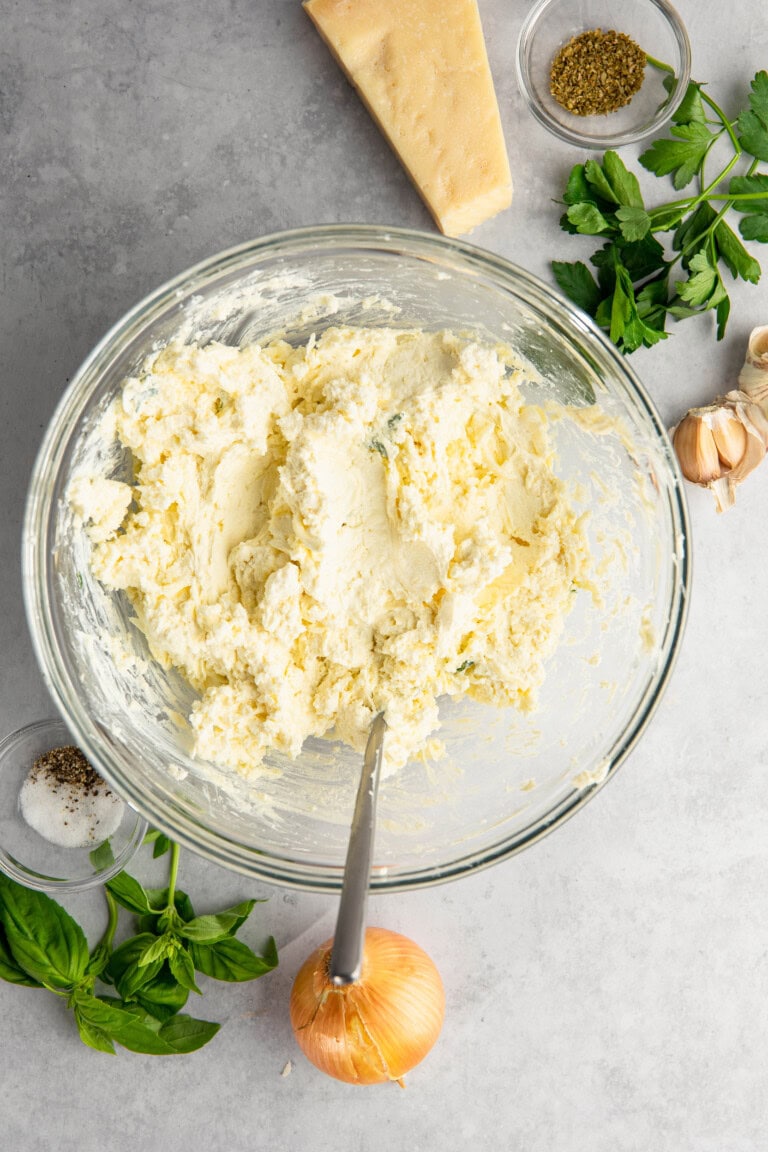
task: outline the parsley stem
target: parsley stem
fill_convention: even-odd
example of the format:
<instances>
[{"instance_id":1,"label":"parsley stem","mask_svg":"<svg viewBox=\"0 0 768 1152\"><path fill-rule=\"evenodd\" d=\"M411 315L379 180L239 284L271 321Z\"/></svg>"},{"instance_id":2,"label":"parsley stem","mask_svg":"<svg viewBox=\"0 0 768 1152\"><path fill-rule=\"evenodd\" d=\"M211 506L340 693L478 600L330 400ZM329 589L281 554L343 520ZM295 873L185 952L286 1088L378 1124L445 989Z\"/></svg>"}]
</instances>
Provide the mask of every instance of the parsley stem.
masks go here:
<instances>
[{"instance_id":1,"label":"parsley stem","mask_svg":"<svg viewBox=\"0 0 768 1152\"><path fill-rule=\"evenodd\" d=\"M765 190L753 193L740 193L736 196L726 193L713 194L708 197L709 200L723 201L746 200L751 200L755 199L762 200L767 199L767 194ZM754 168L746 174L751 175Z\"/></svg>"},{"instance_id":2,"label":"parsley stem","mask_svg":"<svg viewBox=\"0 0 768 1152\"><path fill-rule=\"evenodd\" d=\"M655 58L648 54L646 54L646 60L648 64L657 69L668 73L675 77L675 72L673 67Z\"/></svg>"},{"instance_id":3,"label":"parsley stem","mask_svg":"<svg viewBox=\"0 0 768 1152\"><path fill-rule=\"evenodd\" d=\"M707 104L713 110L731 139L736 155L734 162L742 152L741 146L734 132L732 123L717 103L702 89L700 89L700 95L703 102Z\"/></svg>"},{"instance_id":4,"label":"parsley stem","mask_svg":"<svg viewBox=\"0 0 768 1152\"><path fill-rule=\"evenodd\" d=\"M712 190L717 188L731 171L739 160L741 153L740 147L739 152L735 155L714 179L695 196L668 202L649 213L651 220L658 215L668 215L670 210L680 208L689 211L696 208L700 203L710 200L723 200L734 199L727 193L716 193ZM765 192L753 194L746 194L737 199L760 198L765 196ZM755 169L751 168L749 174Z\"/></svg>"}]
</instances>

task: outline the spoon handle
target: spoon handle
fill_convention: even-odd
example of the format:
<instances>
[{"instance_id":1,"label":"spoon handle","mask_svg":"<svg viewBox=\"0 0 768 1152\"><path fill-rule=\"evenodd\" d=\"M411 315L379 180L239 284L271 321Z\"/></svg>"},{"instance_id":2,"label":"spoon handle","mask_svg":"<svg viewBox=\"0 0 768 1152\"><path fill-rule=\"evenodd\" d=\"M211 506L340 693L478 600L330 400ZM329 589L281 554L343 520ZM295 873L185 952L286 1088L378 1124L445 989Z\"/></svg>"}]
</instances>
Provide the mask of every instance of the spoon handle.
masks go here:
<instances>
[{"instance_id":1,"label":"spoon handle","mask_svg":"<svg viewBox=\"0 0 768 1152\"><path fill-rule=\"evenodd\" d=\"M341 986L356 982L360 975L366 923L366 909L375 825L376 804L382 759L384 734L387 727L383 713L379 713L372 723L368 738L350 833L340 902L330 963L330 976L334 985Z\"/></svg>"}]
</instances>

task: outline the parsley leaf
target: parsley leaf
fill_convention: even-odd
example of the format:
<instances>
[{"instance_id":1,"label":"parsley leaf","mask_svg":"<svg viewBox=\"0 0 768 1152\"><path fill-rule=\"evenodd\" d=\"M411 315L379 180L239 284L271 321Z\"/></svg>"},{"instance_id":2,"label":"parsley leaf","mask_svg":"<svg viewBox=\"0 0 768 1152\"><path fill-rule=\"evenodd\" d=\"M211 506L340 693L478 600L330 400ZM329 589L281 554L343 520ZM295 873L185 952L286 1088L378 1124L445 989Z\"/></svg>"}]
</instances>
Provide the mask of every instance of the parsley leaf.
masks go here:
<instances>
[{"instance_id":1,"label":"parsley leaf","mask_svg":"<svg viewBox=\"0 0 768 1152\"><path fill-rule=\"evenodd\" d=\"M672 119L673 123L679 125L693 123L706 123L706 113L702 99L701 92L702 85L694 81L690 81L682 100Z\"/></svg>"},{"instance_id":2,"label":"parsley leaf","mask_svg":"<svg viewBox=\"0 0 768 1152\"><path fill-rule=\"evenodd\" d=\"M714 237L718 252L732 276L756 284L760 279L761 271L760 264L746 250L736 235L724 220L720 220L714 232Z\"/></svg>"},{"instance_id":3,"label":"parsley leaf","mask_svg":"<svg viewBox=\"0 0 768 1152\"><path fill-rule=\"evenodd\" d=\"M690 264L691 274L687 280L677 283L676 288L681 299L694 306L704 304L710 299L718 281L717 271L705 253L699 252L692 257Z\"/></svg>"},{"instance_id":4,"label":"parsley leaf","mask_svg":"<svg viewBox=\"0 0 768 1152\"><path fill-rule=\"evenodd\" d=\"M726 293L718 302L715 308L717 324L716 337L718 341L722 340L726 330L727 322L730 312L730 299Z\"/></svg>"},{"instance_id":5,"label":"parsley leaf","mask_svg":"<svg viewBox=\"0 0 768 1152\"><path fill-rule=\"evenodd\" d=\"M575 226L577 231L582 234L595 235L613 230L613 226L596 205L585 201L569 207L566 214L569 222Z\"/></svg>"},{"instance_id":6,"label":"parsley leaf","mask_svg":"<svg viewBox=\"0 0 768 1152\"><path fill-rule=\"evenodd\" d=\"M741 112L737 121L740 145L750 154L760 161L768 161L768 73L764 70L757 73L751 83L751 93L749 97L749 109Z\"/></svg>"},{"instance_id":7,"label":"parsley leaf","mask_svg":"<svg viewBox=\"0 0 768 1152\"><path fill-rule=\"evenodd\" d=\"M566 212L560 224L567 233L599 236L601 247L590 256L595 275L584 262L552 261L553 274L560 288L595 319L624 354L665 339L667 316L680 320L711 311L715 314L717 339L724 337L731 305L723 278L725 267L733 277L755 284L761 279L760 265L725 218L731 210L740 214L738 230L744 240L768 243L768 172L755 171L758 160L768 160L768 71L762 70L752 80L747 108L732 121L698 81L691 81L673 117L669 135L656 140L640 157L641 166L658 177L671 177L675 189L681 190L696 179L697 191L656 205L645 203L637 177L629 171L616 152L609 151L600 159L593 157L571 169L565 193ZM717 176L704 169L714 143L733 149ZM731 177L731 172L743 152L755 158L745 175ZM676 79L668 75L663 82L669 92Z\"/></svg>"},{"instance_id":8,"label":"parsley leaf","mask_svg":"<svg viewBox=\"0 0 768 1152\"><path fill-rule=\"evenodd\" d=\"M759 214L744 216L739 223L739 230L744 239L749 240L754 240L765 243L768 242L768 215L763 214Z\"/></svg>"},{"instance_id":9,"label":"parsley leaf","mask_svg":"<svg viewBox=\"0 0 768 1152\"><path fill-rule=\"evenodd\" d=\"M566 205L574 205L584 202L591 202L602 208L610 209L611 199L605 200L597 194L593 185L588 182L586 175L586 164L578 164L571 169L563 198Z\"/></svg>"},{"instance_id":10,"label":"parsley leaf","mask_svg":"<svg viewBox=\"0 0 768 1152\"><path fill-rule=\"evenodd\" d=\"M572 263L553 261L552 266L553 272L558 285L565 295L584 311L593 316L600 299L600 290L591 272L583 262L576 262Z\"/></svg>"},{"instance_id":11,"label":"parsley leaf","mask_svg":"<svg viewBox=\"0 0 768 1152\"><path fill-rule=\"evenodd\" d=\"M591 158L584 164L584 173L588 184L602 199L610 204L619 205L621 201L614 191L600 164Z\"/></svg>"},{"instance_id":12,"label":"parsley leaf","mask_svg":"<svg viewBox=\"0 0 768 1152\"><path fill-rule=\"evenodd\" d=\"M642 240L650 230L650 218L644 208L623 206L617 209L616 216L620 223L621 232L625 239L631 241Z\"/></svg>"},{"instance_id":13,"label":"parsley leaf","mask_svg":"<svg viewBox=\"0 0 768 1152\"><path fill-rule=\"evenodd\" d=\"M768 213L768 174L754 173L756 174L732 178L729 187L729 194L733 199L733 206L739 213ZM745 200L741 197L751 197Z\"/></svg>"},{"instance_id":14,"label":"parsley leaf","mask_svg":"<svg viewBox=\"0 0 768 1152\"><path fill-rule=\"evenodd\" d=\"M603 169L618 204L635 208L643 208L644 204L637 177L632 173L628 171L620 157L615 151L610 150L605 153L603 161Z\"/></svg>"},{"instance_id":15,"label":"parsley leaf","mask_svg":"<svg viewBox=\"0 0 768 1152\"><path fill-rule=\"evenodd\" d=\"M768 241L768 174L756 173L752 175L732 178L729 188L729 195L734 197L733 206L738 212L745 214L745 218L740 221L739 228L744 238L764 242Z\"/></svg>"},{"instance_id":16,"label":"parsley leaf","mask_svg":"<svg viewBox=\"0 0 768 1152\"><path fill-rule=\"evenodd\" d=\"M718 137L706 124L695 121L688 124L675 125L669 130L678 140L662 139L656 141L640 156L639 161L645 168L658 176L673 174L673 184L676 189L681 190L691 181L700 169L710 148Z\"/></svg>"}]
</instances>

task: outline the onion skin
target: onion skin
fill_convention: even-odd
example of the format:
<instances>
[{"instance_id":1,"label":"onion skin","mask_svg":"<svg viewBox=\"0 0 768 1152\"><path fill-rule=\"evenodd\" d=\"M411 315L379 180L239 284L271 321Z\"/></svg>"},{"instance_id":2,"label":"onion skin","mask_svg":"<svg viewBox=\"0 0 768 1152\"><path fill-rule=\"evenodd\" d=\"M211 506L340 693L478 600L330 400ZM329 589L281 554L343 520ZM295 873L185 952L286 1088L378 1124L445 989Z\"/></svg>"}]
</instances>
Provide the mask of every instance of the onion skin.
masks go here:
<instances>
[{"instance_id":1,"label":"onion skin","mask_svg":"<svg viewBox=\"0 0 768 1152\"><path fill-rule=\"evenodd\" d=\"M429 1053L441 1031L446 1004L442 980L431 958L409 938L382 928L367 928L360 979L349 986L335 987L328 975L332 940L327 941L308 957L295 978L290 1001L291 1024L299 1046L310 1061L323 1072L344 1082L363 1085L399 1081Z\"/></svg>"}]
</instances>

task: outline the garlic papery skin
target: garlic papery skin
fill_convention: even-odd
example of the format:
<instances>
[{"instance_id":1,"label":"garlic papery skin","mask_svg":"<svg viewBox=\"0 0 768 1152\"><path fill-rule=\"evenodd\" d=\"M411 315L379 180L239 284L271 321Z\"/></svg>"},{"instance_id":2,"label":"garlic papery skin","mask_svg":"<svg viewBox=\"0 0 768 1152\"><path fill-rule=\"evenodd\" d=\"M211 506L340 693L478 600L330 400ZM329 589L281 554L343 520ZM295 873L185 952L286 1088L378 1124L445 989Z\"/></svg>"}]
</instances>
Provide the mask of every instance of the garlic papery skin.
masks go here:
<instances>
[{"instance_id":1,"label":"garlic papery skin","mask_svg":"<svg viewBox=\"0 0 768 1152\"><path fill-rule=\"evenodd\" d=\"M689 410L672 432L673 444L684 476L692 482L711 489L715 498L717 511L721 512L735 503L735 489L764 459L768 445L768 418L760 406L745 393L734 390L721 397L712 405Z\"/></svg>"},{"instance_id":2,"label":"garlic papery skin","mask_svg":"<svg viewBox=\"0 0 768 1152\"><path fill-rule=\"evenodd\" d=\"M426 1057L441 1031L446 1004L442 981L433 960L409 938L380 928L367 928L360 978L346 986L334 986L328 973L333 940L329 940L309 956L295 978L290 1001L291 1024L298 1043L307 1058L326 1074L351 1084L371 1084L397 1080L402 1085L402 1077Z\"/></svg>"},{"instance_id":3,"label":"garlic papery skin","mask_svg":"<svg viewBox=\"0 0 768 1152\"><path fill-rule=\"evenodd\" d=\"M738 379L738 388L754 402L760 405L764 415L768 418L768 325L753 328L749 337L746 358Z\"/></svg>"}]
</instances>

